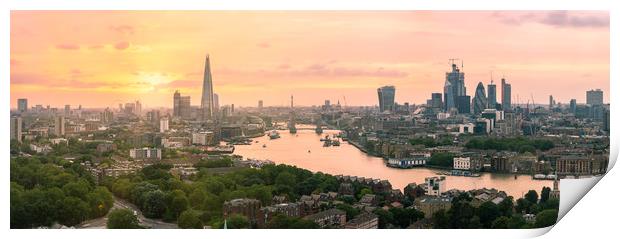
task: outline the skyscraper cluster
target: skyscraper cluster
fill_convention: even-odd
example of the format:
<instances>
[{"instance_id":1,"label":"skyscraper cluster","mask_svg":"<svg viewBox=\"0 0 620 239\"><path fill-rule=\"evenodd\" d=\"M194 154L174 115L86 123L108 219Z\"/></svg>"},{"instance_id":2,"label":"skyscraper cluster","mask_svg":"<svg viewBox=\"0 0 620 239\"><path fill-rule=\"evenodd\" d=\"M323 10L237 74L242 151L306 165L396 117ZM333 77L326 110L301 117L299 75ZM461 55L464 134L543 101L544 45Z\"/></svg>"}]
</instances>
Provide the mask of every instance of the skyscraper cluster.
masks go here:
<instances>
[{"instance_id":1,"label":"skyscraper cluster","mask_svg":"<svg viewBox=\"0 0 620 239\"><path fill-rule=\"evenodd\" d=\"M464 81L464 73L460 71L457 65L453 63L452 66L452 71L446 73L446 78L444 86L444 109L449 112L451 109L456 108L459 101L460 96L466 96L466 89ZM461 100L465 100L463 97Z\"/></svg>"}]
</instances>

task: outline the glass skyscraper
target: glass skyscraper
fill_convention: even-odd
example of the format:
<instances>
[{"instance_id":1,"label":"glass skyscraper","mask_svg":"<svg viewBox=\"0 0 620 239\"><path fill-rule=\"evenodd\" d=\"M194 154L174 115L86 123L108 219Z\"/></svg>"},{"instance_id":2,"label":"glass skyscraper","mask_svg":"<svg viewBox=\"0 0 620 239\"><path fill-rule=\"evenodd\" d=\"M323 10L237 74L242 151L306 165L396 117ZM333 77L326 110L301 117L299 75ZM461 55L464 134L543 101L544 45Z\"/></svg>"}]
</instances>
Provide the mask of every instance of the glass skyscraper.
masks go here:
<instances>
[{"instance_id":1,"label":"glass skyscraper","mask_svg":"<svg viewBox=\"0 0 620 239\"><path fill-rule=\"evenodd\" d=\"M384 86L377 89L379 101L379 108L380 112L383 112L388 111L392 112L394 111L395 91L395 87L393 86Z\"/></svg>"}]
</instances>

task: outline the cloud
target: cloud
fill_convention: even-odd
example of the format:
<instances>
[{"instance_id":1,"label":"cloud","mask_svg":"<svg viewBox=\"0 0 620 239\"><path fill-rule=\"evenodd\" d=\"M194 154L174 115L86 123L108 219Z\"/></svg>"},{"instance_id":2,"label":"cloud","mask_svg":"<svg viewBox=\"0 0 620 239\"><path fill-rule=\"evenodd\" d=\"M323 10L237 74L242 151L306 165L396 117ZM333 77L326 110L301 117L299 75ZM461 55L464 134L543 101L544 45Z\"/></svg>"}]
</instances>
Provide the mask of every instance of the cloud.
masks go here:
<instances>
[{"instance_id":1,"label":"cloud","mask_svg":"<svg viewBox=\"0 0 620 239\"><path fill-rule=\"evenodd\" d=\"M128 25L117 25L115 26L110 26L109 29L118 33L125 34L129 35L134 34L135 30L136 29L132 26Z\"/></svg>"},{"instance_id":2,"label":"cloud","mask_svg":"<svg viewBox=\"0 0 620 239\"><path fill-rule=\"evenodd\" d=\"M326 77L330 76L335 77L364 77L387 78L403 78L408 76L408 73L397 69L390 69L383 67L369 66L365 65L353 66L332 66L333 64L314 63L301 68L299 67L296 68L288 64L280 64L271 69L249 70L251 71L237 69L225 68L218 69L213 73L224 75L250 76L281 77Z\"/></svg>"},{"instance_id":3,"label":"cloud","mask_svg":"<svg viewBox=\"0 0 620 239\"><path fill-rule=\"evenodd\" d=\"M96 50L104 48L104 45L96 44L98 45L93 45L89 46L89 49L94 50Z\"/></svg>"},{"instance_id":4,"label":"cloud","mask_svg":"<svg viewBox=\"0 0 620 239\"><path fill-rule=\"evenodd\" d=\"M609 27L609 16L604 17L597 15L581 15L583 16L575 15L571 15L566 11L554 11L549 13L542 19L538 22L544 24L561 27Z\"/></svg>"},{"instance_id":5,"label":"cloud","mask_svg":"<svg viewBox=\"0 0 620 239\"><path fill-rule=\"evenodd\" d=\"M67 43L57 44L56 47L57 49L66 50L79 50L80 48L80 46L76 44Z\"/></svg>"},{"instance_id":6,"label":"cloud","mask_svg":"<svg viewBox=\"0 0 620 239\"><path fill-rule=\"evenodd\" d=\"M262 48L269 48L271 45L269 43L265 42L262 42L256 45L259 47Z\"/></svg>"},{"instance_id":7,"label":"cloud","mask_svg":"<svg viewBox=\"0 0 620 239\"><path fill-rule=\"evenodd\" d=\"M545 25L557 27L589 28L608 27L609 25L609 14L594 13L590 12L589 13L565 11L546 11L544 12L532 12L524 14L516 14L518 15L502 12L494 12L492 16L498 19L501 23L512 25L519 25L532 22Z\"/></svg>"},{"instance_id":8,"label":"cloud","mask_svg":"<svg viewBox=\"0 0 620 239\"><path fill-rule=\"evenodd\" d=\"M120 50L124 50L128 48L130 44L129 43L124 41L125 42L120 42L115 44L115 49Z\"/></svg>"}]
</instances>

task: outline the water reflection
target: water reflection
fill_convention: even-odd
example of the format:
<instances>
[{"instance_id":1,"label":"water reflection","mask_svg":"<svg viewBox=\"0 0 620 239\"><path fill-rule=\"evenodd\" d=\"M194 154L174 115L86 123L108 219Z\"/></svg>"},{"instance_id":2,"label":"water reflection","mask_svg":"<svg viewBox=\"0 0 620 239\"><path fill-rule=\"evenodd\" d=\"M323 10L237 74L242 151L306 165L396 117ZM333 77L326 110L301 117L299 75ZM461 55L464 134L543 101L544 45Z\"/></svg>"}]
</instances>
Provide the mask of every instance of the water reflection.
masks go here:
<instances>
[{"instance_id":1,"label":"water reflection","mask_svg":"<svg viewBox=\"0 0 620 239\"><path fill-rule=\"evenodd\" d=\"M336 130L325 130L322 134L318 134L311 130L298 130L297 134L291 134L287 131L279 131L282 138L271 140L266 136L253 139L260 142L249 145L236 145L235 153L248 158L269 159L277 163L292 165L316 172L318 171L335 175L341 174L375 178L389 180L394 188L402 189L410 182L423 183L425 178L437 175L438 170L424 168L400 169L386 167L383 159L367 155L348 143L342 141L341 146L324 147L320 139L328 135L335 135L340 132ZM528 190L533 189L539 192L543 186L552 187L552 181L540 180L534 180L528 175L520 175L515 179L514 175L485 173L478 177L447 176L446 188L450 189L454 188L465 190L480 188L494 188L502 190L516 198L522 197Z\"/></svg>"}]
</instances>

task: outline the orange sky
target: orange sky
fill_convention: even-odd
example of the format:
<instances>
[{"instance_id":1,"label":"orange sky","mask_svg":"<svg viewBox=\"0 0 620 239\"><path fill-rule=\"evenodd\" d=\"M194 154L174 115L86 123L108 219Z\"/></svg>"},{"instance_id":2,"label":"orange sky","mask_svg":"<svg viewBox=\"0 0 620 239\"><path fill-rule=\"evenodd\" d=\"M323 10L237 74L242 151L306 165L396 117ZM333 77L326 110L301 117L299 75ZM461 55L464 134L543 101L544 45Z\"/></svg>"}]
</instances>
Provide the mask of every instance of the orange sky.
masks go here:
<instances>
[{"instance_id":1,"label":"orange sky","mask_svg":"<svg viewBox=\"0 0 620 239\"><path fill-rule=\"evenodd\" d=\"M145 107L172 106L172 95L175 89L191 96L192 105L199 105L205 53L211 56L214 91L220 95L220 103L254 107L261 98L266 106L287 104L292 93L298 105L318 105L328 98L334 103L346 97L348 105L377 105L376 87L395 84L397 102L423 103L434 92L442 92L449 58L463 58L467 93L472 96L478 82L489 83L492 71L496 83L503 74L512 85L514 102L518 94L523 104L533 95L537 103L547 103L549 94L553 94L557 101L567 103L572 97L584 104L586 89L599 88L605 92L605 102L609 102L609 12L557 11L378 11L372 12L350 11L238 11L11 11L11 107L16 107L16 98L28 98L30 105L40 104L58 107L67 104L89 107L115 107L119 103L139 99Z\"/></svg>"}]
</instances>

